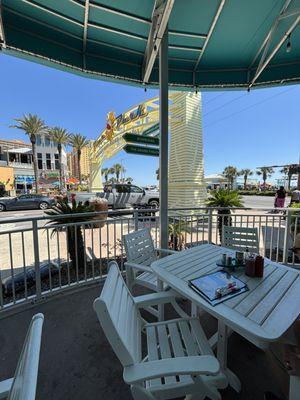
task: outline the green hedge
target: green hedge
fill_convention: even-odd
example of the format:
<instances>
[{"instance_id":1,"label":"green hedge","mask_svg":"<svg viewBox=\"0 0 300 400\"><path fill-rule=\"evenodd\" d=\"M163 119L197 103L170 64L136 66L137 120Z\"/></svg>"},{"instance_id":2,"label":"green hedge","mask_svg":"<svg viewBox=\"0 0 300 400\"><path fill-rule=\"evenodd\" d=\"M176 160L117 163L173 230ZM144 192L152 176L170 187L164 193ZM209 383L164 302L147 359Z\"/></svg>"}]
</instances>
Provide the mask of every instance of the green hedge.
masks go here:
<instances>
[{"instance_id":1,"label":"green hedge","mask_svg":"<svg viewBox=\"0 0 300 400\"><path fill-rule=\"evenodd\" d=\"M241 195L254 196L266 196L275 197L276 191L270 190L263 191L253 190L240 190L237 192Z\"/></svg>"}]
</instances>

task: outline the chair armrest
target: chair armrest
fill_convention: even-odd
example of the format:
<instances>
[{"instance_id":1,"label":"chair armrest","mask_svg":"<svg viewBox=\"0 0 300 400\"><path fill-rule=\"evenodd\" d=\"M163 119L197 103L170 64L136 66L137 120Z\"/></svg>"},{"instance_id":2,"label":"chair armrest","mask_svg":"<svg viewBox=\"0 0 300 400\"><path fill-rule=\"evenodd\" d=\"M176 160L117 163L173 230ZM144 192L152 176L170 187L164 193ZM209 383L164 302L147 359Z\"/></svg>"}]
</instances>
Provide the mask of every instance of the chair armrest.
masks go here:
<instances>
[{"instance_id":1,"label":"chair armrest","mask_svg":"<svg viewBox=\"0 0 300 400\"><path fill-rule=\"evenodd\" d=\"M13 378L11 378L0 382L0 399L5 399L7 398L13 382Z\"/></svg>"},{"instance_id":2,"label":"chair armrest","mask_svg":"<svg viewBox=\"0 0 300 400\"><path fill-rule=\"evenodd\" d=\"M218 360L212 356L190 356L186 357L170 358L161 360L151 361L143 363L135 364L133 366L125 367L123 377L126 383L132 384L151 379L174 375L198 375L202 374L209 375L215 375L219 373L220 367Z\"/></svg>"},{"instance_id":3,"label":"chair armrest","mask_svg":"<svg viewBox=\"0 0 300 400\"><path fill-rule=\"evenodd\" d=\"M150 268L150 267L145 266L138 264L130 262L125 262L124 264L127 269L127 267L141 271L148 272L152 272Z\"/></svg>"},{"instance_id":4,"label":"chair armrest","mask_svg":"<svg viewBox=\"0 0 300 400\"><path fill-rule=\"evenodd\" d=\"M150 306L168 303L175 301L176 292L172 291L173 290L169 290L167 291L163 291L140 296L134 297L135 304L140 308L148 307Z\"/></svg>"},{"instance_id":5,"label":"chair armrest","mask_svg":"<svg viewBox=\"0 0 300 400\"><path fill-rule=\"evenodd\" d=\"M178 253L178 251L166 249L156 248L154 249L160 253L171 254L169 255L173 254Z\"/></svg>"}]
</instances>

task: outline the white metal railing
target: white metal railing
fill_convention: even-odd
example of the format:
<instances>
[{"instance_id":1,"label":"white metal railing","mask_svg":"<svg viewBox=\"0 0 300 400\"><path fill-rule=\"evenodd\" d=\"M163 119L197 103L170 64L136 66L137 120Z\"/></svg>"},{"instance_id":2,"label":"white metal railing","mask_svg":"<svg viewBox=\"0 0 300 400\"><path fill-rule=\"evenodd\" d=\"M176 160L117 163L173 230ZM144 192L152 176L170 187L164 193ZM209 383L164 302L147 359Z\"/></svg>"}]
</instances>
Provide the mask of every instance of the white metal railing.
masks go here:
<instances>
[{"instance_id":1,"label":"white metal railing","mask_svg":"<svg viewBox=\"0 0 300 400\"><path fill-rule=\"evenodd\" d=\"M82 286L106 277L108 262L113 259L117 261L122 271L126 255L123 248L122 236L128 233L149 226L155 243L159 248L159 210L145 209L142 210L130 210L110 211L105 221L98 218L104 212L80 214L80 223L77 219L79 214L73 214L74 221L70 222L70 215L60 216L60 220L67 220L54 228L48 222L56 218L50 216L31 218L9 218L0 220L0 312L22 304L36 301L67 289ZM240 227L254 227L258 228L260 253L275 261L298 267L300 261L290 250L298 233L300 233L300 215L295 214L296 209L286 209L274 214L272 210L236 208L231 210L230 221L226 210L209 208L196 208L194 209L173 209L169 211L169 220L170 228L169 247L180 250L204 243L221 244L219 223Z\"/></svg>"}]
</instances>

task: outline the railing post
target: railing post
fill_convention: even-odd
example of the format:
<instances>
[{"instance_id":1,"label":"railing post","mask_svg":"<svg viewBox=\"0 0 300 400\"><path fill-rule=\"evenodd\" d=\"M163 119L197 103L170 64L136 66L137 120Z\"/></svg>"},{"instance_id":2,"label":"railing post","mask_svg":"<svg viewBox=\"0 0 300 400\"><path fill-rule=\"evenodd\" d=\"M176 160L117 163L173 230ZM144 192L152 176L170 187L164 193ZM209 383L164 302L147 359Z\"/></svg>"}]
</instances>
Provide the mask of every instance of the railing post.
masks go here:
<instances>
[{"instance_id":1,"label":"railing post","mask_svg":"<svg viewBox=\"0 0 300 400\"><path fill-rule=\"evenodd\" d=\"M39 299L41 298L41 284L40 265L39 248L38 227L37 221L36 219L32 221L33 233L33 237L34 257L35 274L36 288L36 298Z\"/></svg>"},{"instance_id":2,"label":"railing post","mask_svg":"<svg viewBox=\"0 0 300 400\"><path fill-rule=\"evenodd\" d=\"M288 208L287 207L286 214L285 228L284 237L283 256L283 262L285 265L288 261L288 256L289 238L289 233L291 222L291 218L290 209Z\"/></svg>"},{"instance_id":3,"label":"railing post","mask_svg":"<svg viewBox=\"0 0 300 400\"><path fill-rule=\"evenodd\" d=\"M138 229L138 221L139 223L138 218L138 210L135 209L134 212L134 230L137 231Z\"/></svg>"},{"instance_id":4,"label":"railing post","mask_svg":"<svg viewBox=\"0 0 300 400\"><path fill-rule=\"evenodd\" d=\"M212 241L212 226L213 220L212 222L213 214L213 210L211 207L208 211L208 243L211 243Z\"/></svg>"}]
</instances>

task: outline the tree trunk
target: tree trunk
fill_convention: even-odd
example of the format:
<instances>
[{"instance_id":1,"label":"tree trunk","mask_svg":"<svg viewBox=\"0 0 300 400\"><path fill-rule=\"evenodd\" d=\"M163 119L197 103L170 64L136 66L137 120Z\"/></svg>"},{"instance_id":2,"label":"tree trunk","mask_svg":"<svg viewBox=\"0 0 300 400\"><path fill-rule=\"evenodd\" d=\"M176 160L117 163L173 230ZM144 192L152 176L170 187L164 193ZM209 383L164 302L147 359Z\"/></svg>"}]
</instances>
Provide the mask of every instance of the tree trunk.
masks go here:
<instances>
[{"instance_id":1,"label":"tree trunk","mask_svg":"<svg viewBox=\"0 0 300 400\"><path fill-rule=\"evenodd\" d=\"M223 226L232 226L232 222L231 213L230 209L226 208L227 209L218 209L218 226L220 242L222 243L222 238Z\"/></svg>"},{"instance_id":2,"label":"tree trunk","mask_svg":"<svg viewBox=\"0 0 300 400\"><path fill-rule=\"evenodd\" d=\"M73 268L77 268L78 266L78 270L82 270L84 267L84 255L85 251L83 237L82 233L81 226L69 226L67 229L67 239L68 251Z\"/></svg>"},{"instance_id":3,"label":"tree trunk","mask_svg":"<svg viewBox=\"0 0 300 400\"><path fill-rule=\"evenodd\" d=\"M62 150L61 145L62 144L58 143L57 147L59 155L59 189L61 193L62 190Z\"/></svg>"},{"instance_id":4,"label":"tree trunk","mask_svg":"<svg viewBox=\"0 0 300 400\"><path fill-rule=\"evenodd\" d=\"M37 194L38 192L38 167L37 162L36 145L36 139L35 135L31 135L30 138L31 144L32 144L33 162L34 171L35 183L35 188Z\"/></svg>"},{"instance_id":5,"label":"tree trunk","mask_svg":"<svg viewBox=\"0 0 300 400\"><path fill-rule=\"evenodd\" d=\"M288 191L290 191L291 184L291 180L292 176L290 175L288 175Z\"/></svg>"},{"instance_id":6,"label":"tree trunk","mask_svg":"<svg viewBox=\"0 0 300 400\"><path fill-rule=\"evenodd\" d=\"M78 165L78 172L79 182L81 186L82 184L81 169L80 163L81 159L81 150L79 150L77 151Z\"/></svg>"},{"instance_id":7,"label":"tree trunk","mask_svg":"<svg viewBox=\"0 0 300 400\"><path fill-rule=\"evenodd\" d=\"M247 184L247 177L245 174L244 179L244 190L246 190Z\"/></svg>"}]
</instances>

